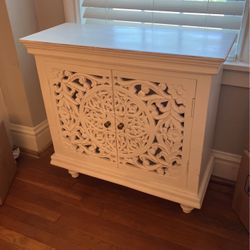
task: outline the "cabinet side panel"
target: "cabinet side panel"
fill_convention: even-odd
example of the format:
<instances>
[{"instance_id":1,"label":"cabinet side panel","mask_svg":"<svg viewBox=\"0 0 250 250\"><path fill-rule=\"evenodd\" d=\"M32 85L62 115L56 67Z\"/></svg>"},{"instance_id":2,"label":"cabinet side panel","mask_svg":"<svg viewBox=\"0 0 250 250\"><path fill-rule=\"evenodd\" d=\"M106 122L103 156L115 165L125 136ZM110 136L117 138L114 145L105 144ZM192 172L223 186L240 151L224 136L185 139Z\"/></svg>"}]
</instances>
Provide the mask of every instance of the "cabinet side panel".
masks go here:
<instances>
[{"instance_id":1,"label":"cabinet side panel","mask_svg":"<svg viewBox=\"0 0 250 250\"><path fill-rule=\"evenodd\" d=\"M201 202L202 202L212 171L213 163L213 158L211 154L211 149L213 141L215 124L220 87L221 72L217 75L206 75L208 76L197 75L197 90L195 106L193 128L192 138L191 143L190 164L190 168L188 180L188 185L190 190L199 195Z\"/></svg>"},{"instance_id":2,"label":"cabinet side panel","mask_svg":"<svg viewBox=\"0 0 250 250\"><path fill-rule=\"evenodd\" d=\"M52 139L54 149L60 149L61 145L60 146L60 141L58 140L59 136L58 131L54 117L53 106L51 100L50 91L46 73L46 62L44 57L43 56L35 55L35 59L39 78L40 84L41 89L47 117L49 125L50 132Z\"/></svg>"},{"instance_id":3,"label":"cabinet side panel","mask_svg":"<svg viewBox=\"0 0 250 250\"><path fill-rule=\"evenodd\" d=\"M188 189L198 195L199 191L200 176L202 159L203 157L204 148L203 148L205 140L205 132L207 124L207 115L209 107L208 106L210 96L211 88L211 76L207 76L197 75L197 87L195 100L194 117L192 131L192 136L190 150L189 170L188 173Z\"/></svg>"},{"instance_id":4,"label":"cabinet side panel","mask_svg":"<svg viewBox=\"0 0 250 250\"><path fill-rule=\"evenodd\" d=\"M214 138L214 133L217 114L218 104L220 93L222 73L222 70L220 70L219 74L214 76L212 80L211 90L209 99L207 115L207 122L206 126L205 133L204 147L202 157L200 175L200 185L198 186L201 186L201 182L203 181L209 161L213 156L212 155L212 150Z\"/></svg>"}]
</instances>

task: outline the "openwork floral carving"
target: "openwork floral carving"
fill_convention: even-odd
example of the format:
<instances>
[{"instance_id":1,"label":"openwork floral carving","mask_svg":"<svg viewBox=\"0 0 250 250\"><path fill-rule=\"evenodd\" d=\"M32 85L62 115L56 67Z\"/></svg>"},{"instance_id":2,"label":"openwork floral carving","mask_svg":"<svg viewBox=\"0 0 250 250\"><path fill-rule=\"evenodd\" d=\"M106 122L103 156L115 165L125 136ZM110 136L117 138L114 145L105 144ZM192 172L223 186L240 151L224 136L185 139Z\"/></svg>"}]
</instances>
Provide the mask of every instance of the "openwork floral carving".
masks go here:
<instances>
[{"instance_id":1,"label":"openwork floral carving","mask_svg":"<svg viewBox=\"0 0 250 250\"><path fill-rule=\"evenodd\" d=\"M156 172L162 175L166 174L170 171L179 167L182 165L183 153L184 127L185 109L186 105L185 100L185 91L181 85L178 86L164 82L157 82L137 80L118 77L114 77L115 85L115 112L117 119L121 122L125 121L125 125L123 130L118 131L118 141L117 139L119 162L122 165L129 165L147 170Z\"/></svg>"},{"instance_id":2,"label":"openwork floral carving","mask_svg":"<svg viewBox=\"0 0 250 250\"><path fill-rule=\"evenodd\" d=\"M116 142L114 126L115 122L114 121L113 100L109 76L104 76L84 74L65 70L54 70L51 82L52 89L55 99L57 109L57 113L63 140L76 151L84 154L93 155L113 161L116 161L117 157L116 148ZM112 125L105 127L105 121L110 121Z\"/></svg>"},{"instance_id":3,"label":"openwork floral carving","mask_svg":"<svg viewBox=\"0 0 250 250\"><path fill-rule=\"evenodd\" d=\"M186 103L185 91L181 85L176 85L166 82L157 82L124 78L116 76L111 81L110 76L87 74L64 70L54 70L51 79L51 89L54 97L61 134L64 142L81 154L92 155L114 162L117 162L120 167L125 166L131 166L160 174L165 175L171 170L180 168L183 161L183 150L184 130Z\"/></svg>"}]
</instances>

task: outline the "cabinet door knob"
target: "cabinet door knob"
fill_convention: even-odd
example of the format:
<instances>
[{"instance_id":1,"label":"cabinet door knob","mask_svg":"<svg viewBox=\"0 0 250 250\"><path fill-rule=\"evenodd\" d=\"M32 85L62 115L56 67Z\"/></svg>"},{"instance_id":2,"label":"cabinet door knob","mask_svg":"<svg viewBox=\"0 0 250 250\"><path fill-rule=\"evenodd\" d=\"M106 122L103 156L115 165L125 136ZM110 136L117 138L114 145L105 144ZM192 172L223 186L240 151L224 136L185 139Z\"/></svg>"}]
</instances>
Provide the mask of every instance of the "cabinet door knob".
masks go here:
<instances>
[{"instance_id":1,"label":"cabinet door knob","mask_svg":"<svg viewBox=\"0 0 250 250\"><path fill-rule=\"evenodd\" d=\"M104 124L105 127L107 128L111 126L111 122L110 121L106 121Z\"/></svg>"},{"instance_id":2,"label":"cabinet door knob","mask_svg":"<svg viewBox=\"0 0 250 250\"><path fill-rule=\"evenodd\" d=\"M119 123L117 127L119 130L123 129L124 128L124 124L123 123Z\"/></svg>"}]
</instances>

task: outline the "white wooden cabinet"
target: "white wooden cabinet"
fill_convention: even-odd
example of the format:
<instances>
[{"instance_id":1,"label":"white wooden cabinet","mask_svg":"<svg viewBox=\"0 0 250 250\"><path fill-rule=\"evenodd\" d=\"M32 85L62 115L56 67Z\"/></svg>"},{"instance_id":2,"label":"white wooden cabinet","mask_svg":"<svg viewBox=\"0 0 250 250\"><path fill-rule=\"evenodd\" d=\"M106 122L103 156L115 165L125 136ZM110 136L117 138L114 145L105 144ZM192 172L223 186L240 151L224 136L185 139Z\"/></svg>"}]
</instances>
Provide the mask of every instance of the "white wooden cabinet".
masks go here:
<instances>
[{"instance_id":1,"label":"white wooden cabinet","mask_svg":"<svg viewBox=\"0 0 250 250\"><path fill-rule=\"evenodd\" d=\"M68 169L73 177L77 177L79 172L130 187L154 195L180 203L184 212L189 212L194 208L200 208L212 170L213 158L210 152L213 140L213 134L220 83L221 64L225 59L235 37L233 32L176 28L126 27L65 24L22 39L29 52L35 55L43 95L55 151L51 164Z\"/></svg>"}]
</instances>

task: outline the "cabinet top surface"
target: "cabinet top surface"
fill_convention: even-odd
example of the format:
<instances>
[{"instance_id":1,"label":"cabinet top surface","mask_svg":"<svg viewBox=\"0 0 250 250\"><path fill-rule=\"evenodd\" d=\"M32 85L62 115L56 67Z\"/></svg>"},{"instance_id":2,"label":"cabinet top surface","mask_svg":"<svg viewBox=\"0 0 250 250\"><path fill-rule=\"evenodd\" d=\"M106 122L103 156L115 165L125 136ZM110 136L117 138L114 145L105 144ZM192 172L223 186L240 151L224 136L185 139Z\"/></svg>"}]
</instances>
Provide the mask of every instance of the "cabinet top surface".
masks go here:
<instances>
[{"instance_id":1,"label":"cabinet top surface","mask_svg":"<svg viewBox=\"0 0 250 250\"><path fill-rule=\"evenodd\" d=\"M83 47L87 47L93 49L102 49L134 52L153 53L186 57L199 57L223 61L225 60L236 37L236 32L227 30L220 30L179 27L143 26L136 27L130 26L106 25L80 24L66 23L34 34L21 39L22 43L31 45L38 43L45 46L52 45Z\"/></svg>"}]
</instances>

